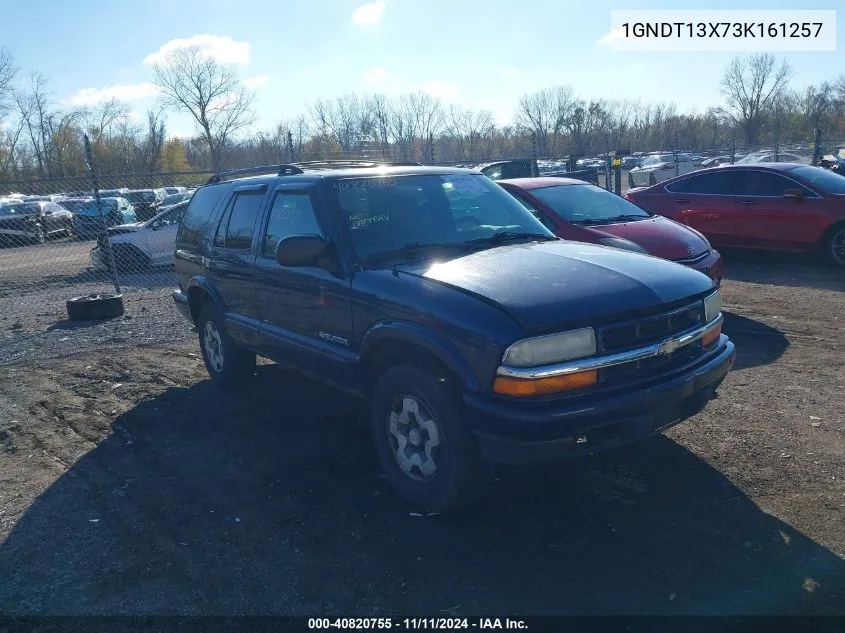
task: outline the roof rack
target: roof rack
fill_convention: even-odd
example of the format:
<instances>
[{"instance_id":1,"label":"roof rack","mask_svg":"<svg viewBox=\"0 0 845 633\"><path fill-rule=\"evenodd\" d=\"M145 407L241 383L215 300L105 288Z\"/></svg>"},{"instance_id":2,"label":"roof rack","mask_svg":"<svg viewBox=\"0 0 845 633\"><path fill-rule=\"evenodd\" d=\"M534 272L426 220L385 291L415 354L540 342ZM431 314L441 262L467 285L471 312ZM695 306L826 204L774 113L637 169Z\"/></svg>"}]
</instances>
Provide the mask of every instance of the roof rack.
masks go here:
<instances>
[{"instance_id":1,"label":"roof rack","mask_svg":"<svg viewBox=\"0 0 845 633\"><path fill-rule=\"evenodd\" d=\"M242 175L257 174L269 174L274 173L280 176L285 175L302 174L303 170L292 164L279 164L272 165L253 167L219 172L210 177L206 184L216 184Z\"/></svg>"},{"instance_id":2,"label":"roof rack","mask_svg":"<svg viewBox=\"0 0 845 633\"><path fill-rule=\"evenodd\" d=\"M317 169L332 169L355 168L377 167L384 166L422 166L422 164L414 161L403 161L399 162L385 161L380 161L339 159L337 160L319 160L299 162L292 164L298 168Z\"/></svg>"}]
</instances>

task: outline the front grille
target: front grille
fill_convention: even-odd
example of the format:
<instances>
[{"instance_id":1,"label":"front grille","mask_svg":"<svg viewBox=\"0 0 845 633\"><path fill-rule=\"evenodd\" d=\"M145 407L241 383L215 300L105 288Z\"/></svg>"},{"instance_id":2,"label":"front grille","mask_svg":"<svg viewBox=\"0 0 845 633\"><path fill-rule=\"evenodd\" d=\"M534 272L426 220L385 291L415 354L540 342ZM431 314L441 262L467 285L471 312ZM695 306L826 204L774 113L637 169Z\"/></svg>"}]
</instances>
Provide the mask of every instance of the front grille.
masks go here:
<instances>
[{"instance_id":1,"label":"front grille","mask_svg":"<svg viewBox=\"0 0 845 633\"><path fill-rule=\"evenodd\" d=\"M694 257L690 258L681 259L673 260L677 263L685 265L691 265L702 261L710 255L710 251L708 250Z\"/></svg>"},{"instance_id":2,"label":"front grille","mask_svg":"<svg viewBox=\"0 0 845 633\"><path fill-rule=\"evenodd\" d=\"M681 308L660 314L597 328L598 347L600 353L614 353L629 350L659 342L676 335L703 325L704 319L703 302L699 301Z\"/></svg>"},{"instance_id":3,"label":"front grille","mask_svg":"<svg viewBox=\"0 0 845 633\"><path fill-rule=\"evenodd\" d=\"M672 372L696 361L704 352L701 341L697 341L675 351L671 354L652 357L639 361L626 363L606 368L600 371L600 383L616 385L616 384L633 382Z\"/></svg>"}]
</instances>

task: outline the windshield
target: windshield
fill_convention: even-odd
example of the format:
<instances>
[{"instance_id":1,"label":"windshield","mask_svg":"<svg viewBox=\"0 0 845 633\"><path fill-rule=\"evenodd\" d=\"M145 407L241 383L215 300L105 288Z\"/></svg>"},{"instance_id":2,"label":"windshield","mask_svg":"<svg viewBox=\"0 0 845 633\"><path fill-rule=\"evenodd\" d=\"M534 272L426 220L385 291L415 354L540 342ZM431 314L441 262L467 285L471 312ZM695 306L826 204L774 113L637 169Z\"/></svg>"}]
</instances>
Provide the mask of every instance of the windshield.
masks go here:
<instances>
[{"instance_id":1,"label":"windshield","mask_svg":"<svg viewBox=\"0 0 845 633\"><path fill-rule=\"evenodd\" d=\"M97 207L96 200L92 200L79 207L76 211L78 215L89 216L98 216L99 214ZM115 208L117 204L112 200L101 200L102 209L104 214Z\"/></svg>"},{"instance_id":2,"label":"windshield","mask_svg":"<svg viewBox=\"0 0 845 633\"><path fill-rule=\"evenodd\" d=\"M148 202L154 202L156 198L154 192L145 192L138 191L126 193L123 197L131 203Z\"/></svg>"},{"instance_id":3,"label":"windshield","mask_svg":"<svg viewBox=\"0 0 845 633\"><path fill-rule=\"evenodd\" d=\"M427 246L459 247L484 246L487 239L490 245L504 240L557 239L539 221L515 199L488 178L479 174L451 174L447 175L418 175L394 177L376 177L336 180L330 190L333 205L346 225L357 257L367 259L409 247L423 248Z\"/></svg>"},{"instance_id":4,"label":"windshield","mask_svg":"<svg viewBox=\"0 0 845 633\"><path fill-rule=\"evenodd\" d=\"M818 167L808 166L800 166L789 170L788 173L802 179L809 185L825 193L842 195L845 194L845 177Z\"/></svg>"},{"instance_id":5,"label":"windshield","mask_svg":"<svg viewBox=\"0 0 845 633\"><path fill-rule=\"evenodd\" d=\"M563 185L531 189L530 193L550 208L563 219L572 223L591 223L632 220L648 218L650 214L623 198L594 185L585 184L583 185Z\"/></svg>"}]
</instances>

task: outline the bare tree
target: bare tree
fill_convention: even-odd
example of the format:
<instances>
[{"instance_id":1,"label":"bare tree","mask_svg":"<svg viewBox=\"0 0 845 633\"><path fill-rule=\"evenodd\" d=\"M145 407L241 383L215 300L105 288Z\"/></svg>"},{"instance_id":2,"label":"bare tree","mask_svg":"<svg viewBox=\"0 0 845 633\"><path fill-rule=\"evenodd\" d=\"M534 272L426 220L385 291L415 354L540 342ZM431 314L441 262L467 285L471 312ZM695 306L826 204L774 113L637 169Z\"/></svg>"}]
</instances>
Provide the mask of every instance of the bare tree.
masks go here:
<instances>
[{"instance_id":1,"label":"bare tree","mask_svg":"<svg viewBox=\"0 0 845 633\"><path fill-rule=\"evenodd\" d=\"M576 103L572 89L568 86L558 86L522 96L518 103L515 121L517 128L526 133L531 134L536 141L537 151L541 156L549 156L561 149L560 136L566 123L574 114Z\"/></svg>"},{"instance_id":2,"label":"bare tree","mask_svg":"<svg viewBox=\"0 0 845 633\"><path fill-rule=\"evenodd\" d=\"M791 68L785 59L778 66L775 59L771 54L760 53L747 58L737 57L729 64L722 81L722 92L726 100L726 113L744 131L746 142L750 145L757 145L764 120L777 96L787 85L791 75Z\"/></svg>"},{"instance_id":3,"label":"bare tree","mask_svg":"<svg viewBox=\"0 0 845 633\"><path fill-rule=\"evenodd\" d=\"M378 143L382 155L382 159L386 159L390 141L390 104L386 96L382 94L376 94L368 98L365 108L369 111L372 118L372 133Z\"/></svg>"},{"instance_id":4,"label":"bare tree","mask_svg":"<svg viewBox=\"0 0 845 633\"><path fill-rule=\"evenodd\" d=\"M9 98L12 94L15 79L17 75L18 69L15 65L11 54L4 48L0 48L0 120L7 113Z\"/></svg>"},{"instance_id":5,"label":"bare tree","mask_svg":"<svg viewBox=\"0 0 845 633\"><path fill-rule=\"evenodd\" d=\"M234 66L224 65L206 55L197 47L187 47L170 51L163 62L153 65L153 81L162 92L164 103L167 107L188 111L199 127L208 151L212 169L216 171L221 169L227 150L238 133L252 124L256 118L252 107L255 95L246 89L238 77Z\"/></svg>"},{"instance_id":6,"label":"bare tree","mask_svg":"<svg viewBox=\"0 0 845 633\"><path fill-rule=\"evenodd\" d=\"M485 110L479 110L465 109L453 104L449 106L445 125L449 134L456 144L462 160L475 160L479 158L478 153L479 148L483 141L488 138L491 131L495 126L492 113Z\"/></svg>"},{"instance_id":7,"label":"bare tree","mask_svg":"<svg viewBox=\"0 0 845 633\"><path fill-rule=\"evenodd\" d=\"M346 155L350 155L357 146L362 137L362 131L366 131L368 126L364 119L364 109L362 100L355 94L346 94L331 100L316 100L311 109L311 115L315 123L320 130L335 141Z\"/></svg>"},{"instance_id":8,"label":"bare tree","mask_svg":"<svg viewBox=\"0 0 845 633\"><path fill-rule=\"evenodd\" d=\"M165 117L162 110L149 110L147 113L147 128L146 135L140 143L140 150L139 154L145 171L154 172L160 170L162 159L162 153L165 142Z\"/></svg>"},{"instance_id":9,"label":"bare tree","mask_svg":"<svg viewBox=\"0 0 845 633\"><path fill-rule=\"evenodd\" d=\"M84 109L80 114L84 126L93 144L100 144L110 132L113 125L129 116L130 110L128 104L121 102L113 98L90 107Z\"/></svg>"}]
</instances>

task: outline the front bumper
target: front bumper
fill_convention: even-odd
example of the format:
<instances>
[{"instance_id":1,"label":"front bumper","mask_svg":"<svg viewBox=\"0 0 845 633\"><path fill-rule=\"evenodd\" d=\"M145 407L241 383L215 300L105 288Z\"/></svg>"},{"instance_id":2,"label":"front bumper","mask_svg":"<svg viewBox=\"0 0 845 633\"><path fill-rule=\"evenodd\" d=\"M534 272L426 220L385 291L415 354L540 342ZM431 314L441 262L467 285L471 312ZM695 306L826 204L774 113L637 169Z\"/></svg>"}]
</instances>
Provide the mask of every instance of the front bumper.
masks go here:
<instances>
[{"instance_id":1,"label":"front bumper","mask_svg":"<svg viewBox=\"0 0 845 633\"><path fill-rule=\"evenodd\" d=\"M193 318L187 296L179 288L173 291L172 295L177 308L184 318L193 324Z\"/></svg>"},{"instance_id":2,"label":"front bumper","mask_svg":"<svg viewBox=\"0 0 845 633\"><path fill-rule=\"evenodd\" d=\"M485 459L500 463L525 463L552 460L598 452L645 439L694 415L704 408L733 365L735 357L735 347L726 336L721 335L718 347L691 368L647 386L622 395L610 396L597 395L596 400L582 398L566 404L557 401L545 406L534 406L469 394L464 396L466 414Z\"/></svg>"}]
</instances>

